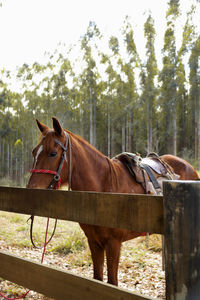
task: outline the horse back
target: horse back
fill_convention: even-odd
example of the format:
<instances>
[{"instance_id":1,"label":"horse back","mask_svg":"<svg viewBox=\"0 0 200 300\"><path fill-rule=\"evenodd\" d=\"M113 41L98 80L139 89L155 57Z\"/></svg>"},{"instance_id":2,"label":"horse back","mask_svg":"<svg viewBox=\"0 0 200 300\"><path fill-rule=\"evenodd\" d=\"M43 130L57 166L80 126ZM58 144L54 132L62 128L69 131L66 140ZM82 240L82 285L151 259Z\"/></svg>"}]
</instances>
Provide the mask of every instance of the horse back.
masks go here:
<instances>
[{"instance_id":1,"label":"horse back","mask_svg":"<svg viewBox=\"0 0 200 300\"><path fill-rule=\"evenodd\" d=\"M173 155L162 155L161 158L165 162L171 167L176 174L180 175L180 180L194 180L199 179L198 173L196 171L191 164L186 161L183 159Z\"/></svg>"}]
</instances>

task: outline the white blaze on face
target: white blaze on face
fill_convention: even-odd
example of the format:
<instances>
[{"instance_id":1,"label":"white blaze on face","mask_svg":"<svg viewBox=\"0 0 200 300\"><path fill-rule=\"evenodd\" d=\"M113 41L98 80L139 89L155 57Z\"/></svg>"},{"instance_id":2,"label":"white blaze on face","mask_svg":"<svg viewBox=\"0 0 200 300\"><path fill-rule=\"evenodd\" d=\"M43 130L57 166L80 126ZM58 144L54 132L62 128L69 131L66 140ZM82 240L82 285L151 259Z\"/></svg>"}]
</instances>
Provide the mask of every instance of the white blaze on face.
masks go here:
<instances>
[{"instance_id":1,"label":"white blaze on face","mask_svg":"<svg viewBox=\"0 0 200 300\"><path fill-rule=\"evenodd\" d=\"M33 169L35 169L35 167L37 163L38 158L40 154L43 150L43 145L41 145L38 150L35 157L35 160Z\"/></svg>"}]
</instances>

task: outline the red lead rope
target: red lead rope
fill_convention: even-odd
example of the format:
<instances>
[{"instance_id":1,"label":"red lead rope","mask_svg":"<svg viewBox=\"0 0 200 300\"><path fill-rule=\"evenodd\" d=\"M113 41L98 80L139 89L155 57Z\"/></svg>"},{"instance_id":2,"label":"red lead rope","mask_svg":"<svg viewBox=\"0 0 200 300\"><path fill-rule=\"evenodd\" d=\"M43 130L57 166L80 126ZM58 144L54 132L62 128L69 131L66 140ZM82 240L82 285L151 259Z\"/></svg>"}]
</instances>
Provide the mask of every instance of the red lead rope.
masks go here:
<instances>
[{"instance_id":1,"label":"red lead rope","mask_svg":"<svg viewBox=\"0 0 200 300\"><path fill-rule=\"evenodd\" d=\"M49 218L47 218L46 231L45 235L45 239L43 251L41 260L41 264L43 263L45 252L46 251L47 239L49 224ZM0 297L2 297L7 300L15 300L25 298L27 295L31 290L28 290L27 292L22 295L17 297L11 298L6 297L5 295L0 292Z\"/></svg>"},{"instance_id":2,"label":"red lead rope","mask_svg":"<svg viewBox=\"0 0 200 300\"><path fill-rule=\"evenodd\" d=\"M61 182L60 173L64 164L64 162L65 156L62 156L62 157L59 168L58 169L56 173L56 171L41 169L31 169L30 171L31 173L50 174L55 175L54 180L58 182L57 183L55 189L59 189ZM46 251L47 241L48 230L49 224L49 218L47 218L47 222L46 229L44 246L41 260L41 264L43 263L45 251ZM7 300L15 300L25 298L25 296L31 291L29 290L21 296L19 297L12 298L8 298L0 292L0 297L2 297ZM67 132L66 135L66 145L64 146L57 140L55 140L56 143L60 145L64 152L66 152L68 143L68 141L70 146L70 143ZM70 158L71 156L71 147L70 149ZM69 182L71 182L71 179L69 179ZM70 183L69 185L69 190L70 188ZM71 162L71 159L70 160ZM55 178L56 177L58 178Z\"/></svg>"},{"instance_id":3,"label":"red lead rope","mask_svg":"<svg viewBox=\"0 0 200 300\"><path fill-rule=\"evenodd\" d=\"M60 163L61 169L60 166L57 172L56 171L41 169L32 169L31 168L30 173L51 174L54 175L58 177L58 179L56 179L57 183L55 189L59 189L60 185L61 185L61 181L60 172L61 171L64 164L64 160L65 156L63 156L63 158ZM41 265L43 262L45 253L47 244L48 243L47 240L48 231L49 223L49 218L47 218L47 222L46 229L44 246L41 261ZM29 289L28 291L21 296L13 298L9 298L4 295L0 292L0 297L2 297L7 300L15 300L25 298L26 296L30 291ZM59 144L63 150L64 151L66 152L68 150L60 142L56 140L57 144ZM67 141L66 144L67 146ZM71 147L70 150L71 152ZM70 155L71 157L71 154Z\"/></svg>"}]
</instances>

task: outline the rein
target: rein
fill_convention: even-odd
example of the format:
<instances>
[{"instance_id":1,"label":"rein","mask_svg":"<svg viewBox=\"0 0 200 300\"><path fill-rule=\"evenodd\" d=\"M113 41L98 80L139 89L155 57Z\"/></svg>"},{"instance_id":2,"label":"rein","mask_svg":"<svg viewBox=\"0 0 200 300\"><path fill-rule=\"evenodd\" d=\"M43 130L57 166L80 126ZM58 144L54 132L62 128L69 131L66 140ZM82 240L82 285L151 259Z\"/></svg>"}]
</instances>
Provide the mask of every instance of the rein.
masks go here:
<instances>
[{"instance_id":1,"label":"rein","mask_svg":"<svg viewBox=\"0 0 200 300\"><path fill-rule=\"evenodd\" d=\"M45 174L49 174L54 175L54 176L47 189L51 190L52 189L59 189L59 188L61 184L61 177L60 177L63 166L65 160L67 163L67 159L66 154L69 147L69 160L68 165L69 163L68 172L68 191L70 191L71 187L71 141L67 132L65 132L66 140L65 145L64 145L59 141L60 140L54 139L55 143L59 145L62 149L63 150L59 165L57 171L55 171L44 169L31 169L30 172L32 173ZM32 245L36 248L39 249L44 248L36 246L34 241L33 240L33 230L34 216L32 216L28 219L31 219L30 232L30 237ZM55 233L57 224L57 220L56 218L53 231L48 241L46 241L45 246L46 247L52 239Z\"/></svg>"}]
</instances>

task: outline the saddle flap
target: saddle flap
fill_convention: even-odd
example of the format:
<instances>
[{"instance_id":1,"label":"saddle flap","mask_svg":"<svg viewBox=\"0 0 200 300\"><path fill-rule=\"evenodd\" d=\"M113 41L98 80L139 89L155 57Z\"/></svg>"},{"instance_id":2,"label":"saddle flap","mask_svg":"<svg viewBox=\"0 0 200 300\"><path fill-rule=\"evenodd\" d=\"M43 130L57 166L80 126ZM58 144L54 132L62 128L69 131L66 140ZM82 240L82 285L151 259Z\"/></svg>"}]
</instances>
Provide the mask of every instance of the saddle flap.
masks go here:
<instances>
[{"instance_id":1,"label":"saddle flap","mask_svg":"<svg viewBox=\"0 0 200 300\"><path fill-rule=\"evenodd\" d=\"M142 169L140 167L141 158L139 155L127 152L124 152L116 156L115 157L115 158L121 161L128 169L131 174L135 179L138 183L140 183L144 182L144 177Z\"/></svg>"}]
</instances>

